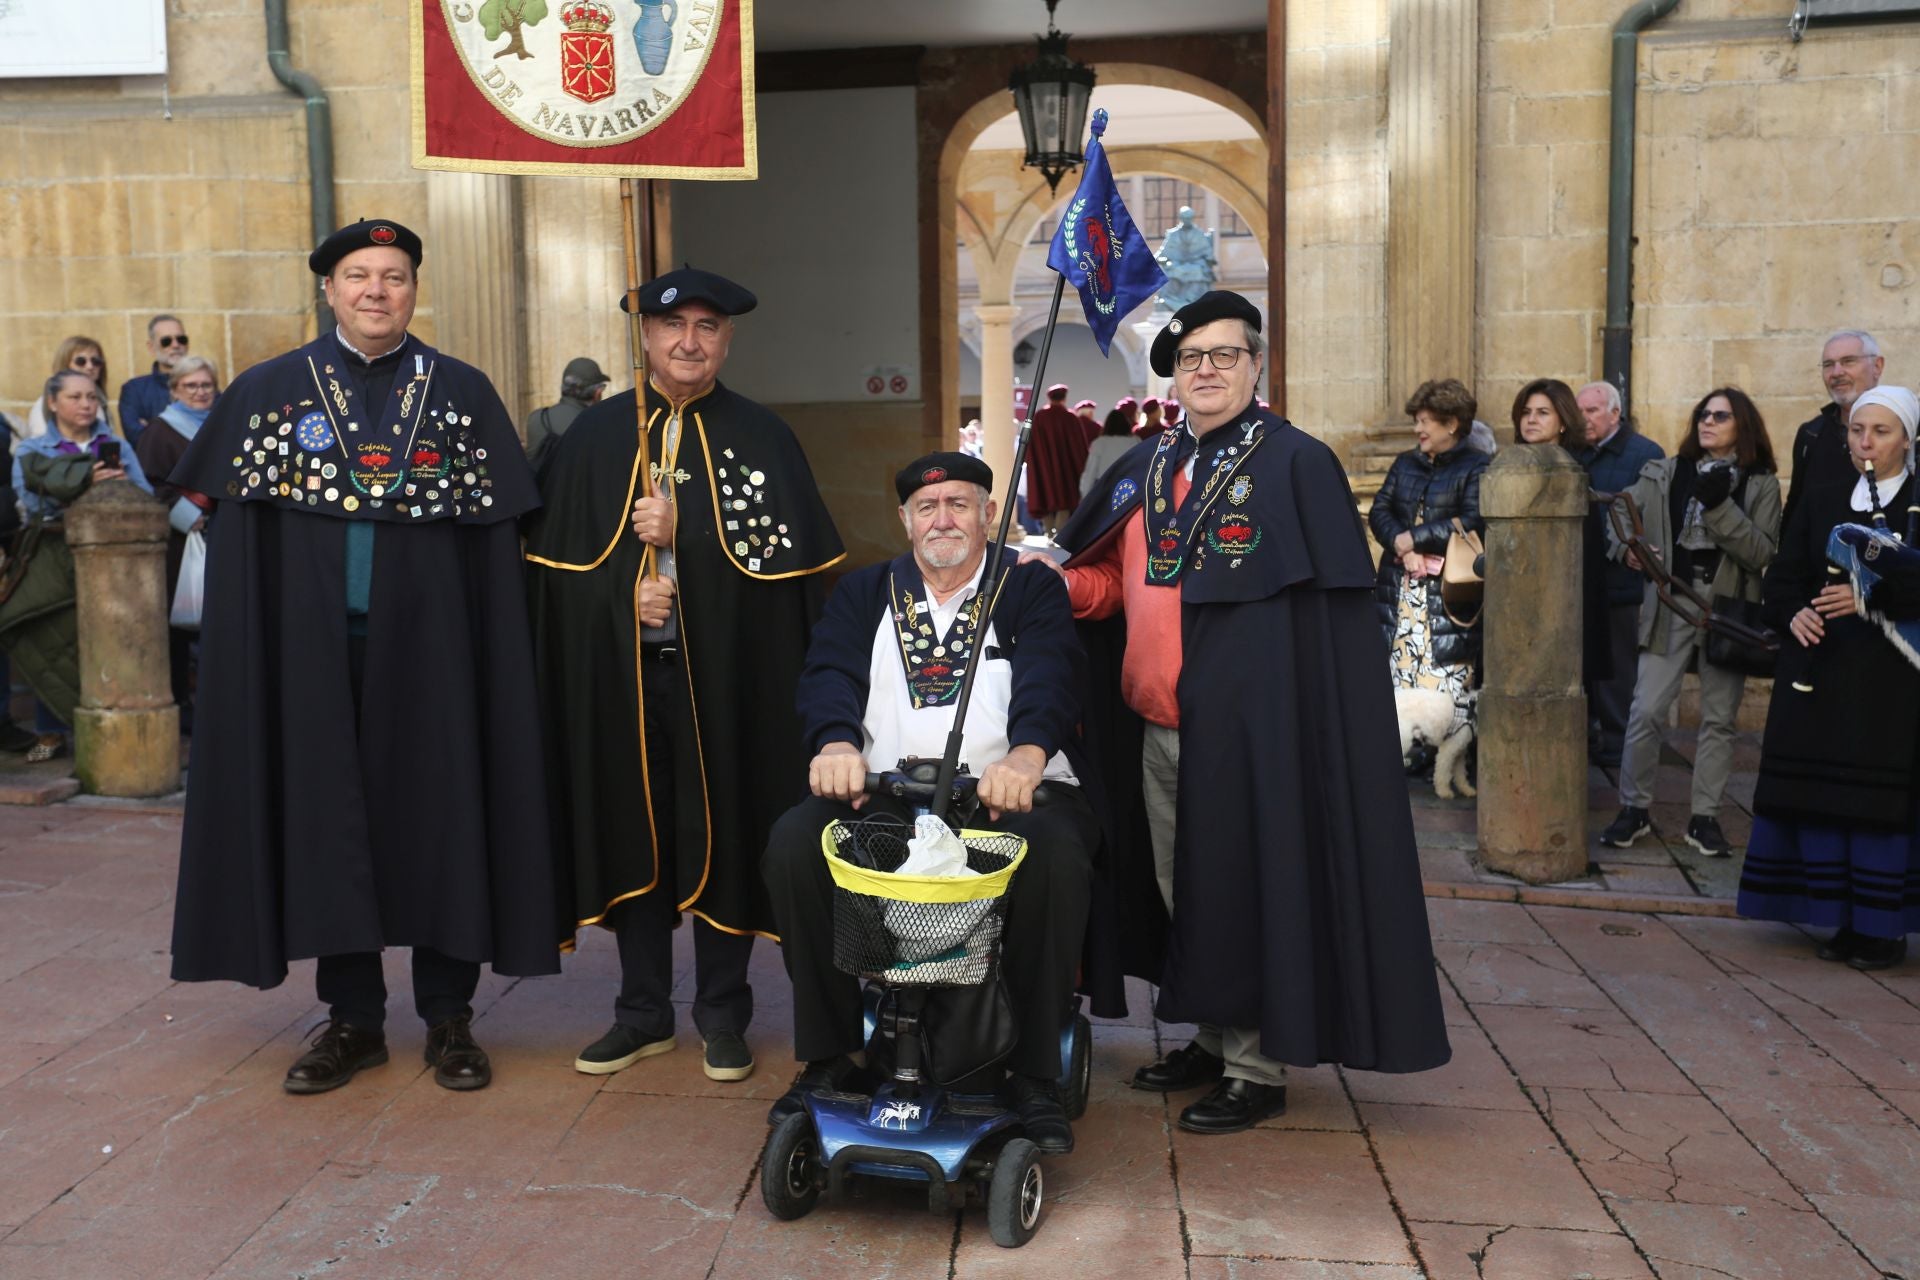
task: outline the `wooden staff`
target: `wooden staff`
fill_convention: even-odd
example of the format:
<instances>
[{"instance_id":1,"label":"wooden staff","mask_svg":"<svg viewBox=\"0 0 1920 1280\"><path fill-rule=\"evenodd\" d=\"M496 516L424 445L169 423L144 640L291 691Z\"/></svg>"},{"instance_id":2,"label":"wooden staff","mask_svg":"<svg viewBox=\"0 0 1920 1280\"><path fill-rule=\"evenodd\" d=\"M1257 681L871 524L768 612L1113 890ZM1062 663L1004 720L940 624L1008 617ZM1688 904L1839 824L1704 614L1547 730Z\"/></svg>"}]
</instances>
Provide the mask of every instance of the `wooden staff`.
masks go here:
<instances>
[{"instance_id":1,"label":"wooden staff","mask_svg":"<svg viewBox=\"0 0 1920 1280\"><path fill-rule=\"evenodd\" d=\"M655 495L650 466L647 413L647 373L643 321L639 308L641 280L637 235L636 204L637 180L623 177L620 182L627 278L624 310L627 314L630 356L634 379L640 495L645 499ZM658 577L658 558L650 553L645 556L646 572L649 577Z\"/></svg>"}]
</instances>

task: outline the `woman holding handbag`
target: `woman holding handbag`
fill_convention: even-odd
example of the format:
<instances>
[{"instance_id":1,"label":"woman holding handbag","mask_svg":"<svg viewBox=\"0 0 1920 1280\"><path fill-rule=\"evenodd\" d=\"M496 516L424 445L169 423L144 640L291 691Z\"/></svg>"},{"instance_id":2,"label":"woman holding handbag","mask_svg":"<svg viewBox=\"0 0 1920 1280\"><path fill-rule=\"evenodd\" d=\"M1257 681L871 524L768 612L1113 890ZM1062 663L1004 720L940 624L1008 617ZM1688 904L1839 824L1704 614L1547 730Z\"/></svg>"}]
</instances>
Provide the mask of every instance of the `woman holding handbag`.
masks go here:
<instances>
[{"instance_id":1,"label":"woman holding handbag","mask_svg":"<svg viewBox=\"0 0 1920 1280\"><path fill-rule=\"evenodd\" d=\"M1478 608L1450 611L1441 593L1451 539L1477 539L1484 526L1479 509L1479 486L1491 457L1467 439L1477 406L1473 395L1456 379L1423 382L1405 405L1413 419L1417 446L1396 457L1369 511L1368 522L1374 537L1383 549L1376 579L1376 605L1390 648L1390 665L1395 688L1429 688L1447 692L1463 715L1476 681L1481 639ZM1456 549L1454 561L1473 560L1464 545Z\"/></svg>"},{"instance_id":2,"label":"woman holding handbag","mask_svg":"<svg viewBox=\"0 0 1920 1280\"><path fill-rule=\"evenodd\" d=\"M1761 595L1761 579L1778 546L1782 504L1772 447L1760 412L1745 392L1727 386L1707 393L1692 410L1689 432L1674 456L1647 463L1630 492L1641 513L1647 540L1674 579L1688 584L1716 610L1754 622ZM1621 812L1599 838L1603 844L1624 849L1652 829L1649 812L1662 728L1688 669L1698 670L1701 693L1701 721L1692 781L1691 814L1685 833L1687 843L1709 857L1726 856L1732 851L1717 815L1731 768L1734 727L1747 673L1738 653L1718 647L1718 637L1688 622L1662 601L1649 581L1641 610L1638 668L1619 772ZM1632 552L1614 540L1609 554L1637 569L1642 567Z\"/></svg>"},{"instance_id":3,"label":"woman holding handbag","mask_svg":"<svg viewBox=\"0 0 1920 1280\"><path fill-rule=\"evenodd\" d=\"M155 478L155 496L168 505L170 530L167 552L167 599L175 600L189 539L202 533L208 520L204 510L165 479L183 456L207 418L219 393L216 365L204 357L190 355L181 358L168 373L168 389L173 398L134 446L145 473ZM195 632L177 624L170 628L170 672L175 701L179 708L181 733L192 735L193 651Z\"/></svg>"}]
</instances>

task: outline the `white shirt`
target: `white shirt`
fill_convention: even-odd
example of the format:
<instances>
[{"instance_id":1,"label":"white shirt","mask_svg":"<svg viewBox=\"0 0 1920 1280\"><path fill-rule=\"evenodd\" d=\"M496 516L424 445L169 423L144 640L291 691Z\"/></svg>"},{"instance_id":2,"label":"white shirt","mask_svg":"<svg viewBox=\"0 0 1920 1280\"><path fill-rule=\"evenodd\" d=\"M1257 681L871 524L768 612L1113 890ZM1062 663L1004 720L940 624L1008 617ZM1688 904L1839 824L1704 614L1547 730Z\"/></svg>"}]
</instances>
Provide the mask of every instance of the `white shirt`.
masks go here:
<instances>
[{"instance_id":1,"label":"white shirt","mask_svg":"<svg viewBox=\"0 0 1920 1280\"><path fill-rule=\"evenodd\" d=\"M1874 482L1878 491L1879 503L1883 511L1889 510L1889 506L1908 474L1904 467L1900 472ZM1852 510L1863 513L1872 511L1872 503L1869 496L1867 477L1863 474L1858 478L1850 503Z\"/></svg>"},{"instance_id":2,"label":"white shirt","mask_svg":"<svg viewBox=\"0 0 1920 1280\"><path fill-rule=\"evenodd\" d=\"M862 751L874 771L894 769L902 758L941 758L958 704L915 708L909 688L890 609L881 616L872 647ZM1012 662L1003 657L984 658L998 647L997 637L991 621L976 639L975 656L984 659L969 703L960 759L962 769L977 778L985 768L1008 755L1007 716L1011 698ZM931 609L929 621L936 635L944 636L963 607L977 594L986 565L985 557L974 581L937 606L922 600L918 608ZM1063 752L1055 752L1043 770L1044 780L1078 784Z\"/></svg>"}]
</instances>

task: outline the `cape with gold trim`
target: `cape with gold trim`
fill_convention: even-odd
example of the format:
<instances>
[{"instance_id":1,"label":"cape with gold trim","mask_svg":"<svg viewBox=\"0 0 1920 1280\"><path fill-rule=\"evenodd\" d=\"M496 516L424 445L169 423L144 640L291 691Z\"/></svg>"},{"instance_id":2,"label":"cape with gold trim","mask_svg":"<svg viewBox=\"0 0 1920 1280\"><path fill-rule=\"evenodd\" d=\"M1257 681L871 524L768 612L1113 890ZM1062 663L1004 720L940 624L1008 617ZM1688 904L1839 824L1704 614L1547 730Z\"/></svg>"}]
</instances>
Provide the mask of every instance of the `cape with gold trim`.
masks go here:
<instances>
[{"instance_id":1,"label":"cape with gold trim","mask_svg":"<svg viewBox=\"0 0 1920 1280\"><path fill-rule=\"evenodd\" d=\"M546 507L527 528L527 556L552 805L552 836L562 880L560 936L569 940L578 926L603 923L611 907L647 892L672 892L678 906L730 931L772 934L772 916L758 868L772 822L806 794L806 754L795 709L795 691L821 598L817 576L845 553L793 431L771 411L718 384L681 408L684 424L676 459L676 618L681 661L671 669L688 695L654 714L678 718L679 738L698 747L676 757L673 813L660 812L649 789L635 608L646 548L632 531L629 512L640 491L634 392L621 393L585 411L558 442L541 484ZM672 402L648 388L649 457L660 466Z\"/></svg>"},{"instance_id":2,"label":"cape with gold trim","mask_svg":"<svg viewBox=\"0 0 1920 1280\"><path fill-rule=\"evenodd\" d=\"M516 519L538 496L499 397L481 372L411 339L392 357L354 367L331 335L250 369L234 381L169 479L217 499L211 518L193 759L186 801L173 940L173 978L278 985L292 959L422 945L517 976L557 972L560 963L550 926L554 891L539 740ZM372 528L364 633L348 621L348 530ZM338 434L320 408L331 363L347 411ZM338 447L358 440L399 441L376 462Z\"/></svg>"}]
</instances>

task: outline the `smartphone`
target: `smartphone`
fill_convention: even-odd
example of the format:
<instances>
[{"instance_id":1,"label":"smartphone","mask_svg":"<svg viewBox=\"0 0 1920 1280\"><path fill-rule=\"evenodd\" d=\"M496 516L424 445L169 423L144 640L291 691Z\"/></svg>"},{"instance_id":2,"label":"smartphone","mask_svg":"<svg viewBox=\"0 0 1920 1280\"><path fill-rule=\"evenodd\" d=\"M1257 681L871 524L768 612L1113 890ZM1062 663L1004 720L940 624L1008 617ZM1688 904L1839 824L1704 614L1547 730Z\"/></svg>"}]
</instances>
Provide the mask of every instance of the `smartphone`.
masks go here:
<instances>
[{"instance_id":1,"label":"smartphone","mask_svg":"<svg viewBox=\"0 0 1920 1280\"><path fill-rule=\"evenodd\" d=\"M121 467L121 442L117 440L105 440L98 447L97 459L103 466L109 469L116 469Z\"/></svg>"}]
</instances>

